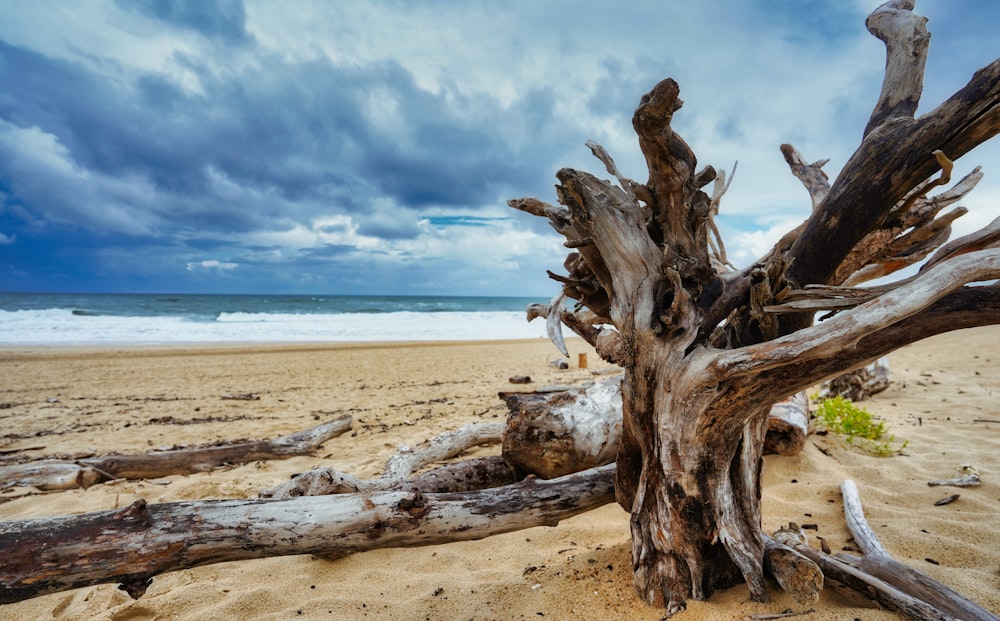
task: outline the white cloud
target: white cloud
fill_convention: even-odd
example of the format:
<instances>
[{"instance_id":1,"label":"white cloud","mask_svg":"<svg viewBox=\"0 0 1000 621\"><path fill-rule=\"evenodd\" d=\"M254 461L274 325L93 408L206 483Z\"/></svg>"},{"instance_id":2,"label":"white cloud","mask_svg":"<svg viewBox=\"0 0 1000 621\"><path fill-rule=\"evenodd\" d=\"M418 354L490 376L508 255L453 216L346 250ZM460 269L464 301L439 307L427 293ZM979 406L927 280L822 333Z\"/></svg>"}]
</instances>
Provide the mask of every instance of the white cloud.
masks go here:
<instances>
[{"instance_id":1,"label":"white cloud","mask_svg":"<svg viewBox=\"0 0 1000 621\"><path fill-rule=\"evenodd\" d=\"M217 260L204 260L199 262L189 262L186 267L187 271L194 271L199 269L208 270L230 271L238 268L238 263L232 262L224 262Z\"/></svg>"},{"instance_id":2,"label":"white cloud","mask_svg":"<svg viewBox=\"0 0 1000 621\"><path fill-rule=\"evenodd\" d=\"M6 245L13 244L16 240L16 236L12 235L7 235L3 233L0 233L0 245Z\"/></svg>"},{"instance_id":3,"label":"white cloud","mask_svg":"<svg viewBox=\"0 0 1000 621\"><path fill-rule=\"evenodd\" d=\"M24 202L34 205L43 217L53 222L82 224L92 229L141 235L146 234L152 229L156 217L144 208L153 191L145 180L128 176L112 177L80 166L57 136L35 127L19 127L0 118L0 156L4 159L11 178L11 190Z\"/></svg>"}]
</instances>

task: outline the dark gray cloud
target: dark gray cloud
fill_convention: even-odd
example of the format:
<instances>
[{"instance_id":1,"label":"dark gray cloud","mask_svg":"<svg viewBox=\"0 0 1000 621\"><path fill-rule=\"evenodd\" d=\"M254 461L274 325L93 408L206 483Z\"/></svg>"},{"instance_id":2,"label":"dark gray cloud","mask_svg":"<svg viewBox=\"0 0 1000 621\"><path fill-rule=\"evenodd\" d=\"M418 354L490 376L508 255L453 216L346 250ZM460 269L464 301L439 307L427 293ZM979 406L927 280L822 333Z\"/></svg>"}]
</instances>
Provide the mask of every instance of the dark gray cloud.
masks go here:
<instances>
[{"instance_id":1,"label":"dark gray cloud","mask_svg":"<svg viewBox=\"0 0 1000 621\"><path fill-rule=\"evenodd\" d=\"M527 161L506 142L503 128L535 119L544 126L552 113L547 101L534 99L505 112L488 100L462 102L480 111L474 122L457 117L443 94L431 94L418 88L407 71L391 63L362 69L339 67L323 60L295 64L273 56L262 58L258 67L238 74L201 72L200 92L188 92L163 75L125 73L113 81L80 64L50 58L0 43L3 80L20 95L1 104L1 117L20 127L36 127L57 137L68 150L68 157L82 168L115 177L137 176L148 180L171 203L149 207L178 226L248 230L281 213L263 211L245 212L245 206L220 196L219 178L246 191L254 191L293 203L308 201L313 210L361 210L372 197L387 196L408 207L461 206L471 208L494 203L501 187L534 187L545 169L545 150L533 150ZM380 131L364 108L379 106L378 98L390 98L395 106L387 125L405 128L402 134Z\"/></svg>"},{"instance_id":2,"label":"dark gray cloud","mask_svg":"<svg viewBox=\"0 0 1000 621\"><path fill-rule=\"evenodd\" d=\"M58 13L28 3L6 11L0 33L0 262L11 266L1 288L45 288L46 274L103 287L144 288L210 287L214 276L229 290L331 286L386 287L432 281L461 292L463 278L488 291L525 282L544 283L544 268L559 269L563 250L545 222L504 208L505 199L531 194L552 202L555 170L568 165L604 174L583 143L592 138L605 145L625 173L642 179L646 173L629 121L638 99L663 77L677 77L686 103L675 124L704 162L727 167L738 158L741 171L722 208L742 225L746 214L771 216L788 206L809 207L777 152L777 144L790 139L812 159L839 156L854 146L849 129L863 125L883 61L863 27L863 12L853 3L805 9L792 1L682 4L597 2L583 10L566 2L512 2L500 9L487 3L245 3L229 0L118 0L110 5L67 5ZM957 40L946 52L973 67L981 63L985 16L966 30L961 12L943 10L934 42ZM492 280L485 275L499 266L508 271Z\"/></svg>"}]
</instances>

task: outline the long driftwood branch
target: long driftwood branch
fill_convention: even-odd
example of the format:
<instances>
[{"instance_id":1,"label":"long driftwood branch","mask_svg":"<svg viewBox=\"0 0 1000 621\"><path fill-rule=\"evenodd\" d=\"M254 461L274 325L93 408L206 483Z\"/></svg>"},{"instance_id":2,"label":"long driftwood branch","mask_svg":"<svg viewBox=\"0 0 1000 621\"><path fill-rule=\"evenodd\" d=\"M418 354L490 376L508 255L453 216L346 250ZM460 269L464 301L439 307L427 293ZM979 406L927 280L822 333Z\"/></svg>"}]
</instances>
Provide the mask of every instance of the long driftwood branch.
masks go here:
<instances>
[{"instance_id":1,"label":"long driftwood branch","mask_svg":"<svg viewBox=\"0 0 1000 621\"><path fill-rule=\"evenodd\" d=\"M989 249L960 256L935 266L910 282L873 300L844 312L826 321L770 341L724 352L707 354L715 357L714 368L720 378L756 374L791 364L841 353L851 348L866 335L888 328L909 317L917 314L969 282L1000 278L1000 250ZM826 377L796 377L800 389Z\"/></svg>"},{"instance_id":2,"label":"long driftwood branch","mask_svg":"<svg viewBox=\"0 0 1000 621\"><path fill-rule=\"evenodd\" d=\"M843 554L833 556L813 549L806 544L804 537L793 529L781 529L775 536L818 565L826 577L837 581L889 608L919 621L948 621L956 619L971 621L998 621L998 617L941 583L920 572L893 559L875 535L864 516L857 488L852 481L848 480L841 485L846 520L855 540L865 555L861 558Z\"/></svg>"},{"instance_id":3,"label":"long driftwood branch","mask_svg":"<svg viewBox=\"0 0 1000 621\"><path fill-rule=\"evenodd\" d=\"M72 516L0 522L0 603L10 603L48 593L115 581L136 599L144 593L152 577L165 572L220 562L299 554L345 554L380 548L421 546L476 539L535 526L553 526L564 519L614 501L613 465L546 481L530 478L510 486L458 494L426 494L398 491L303 497L284 500L226 500L183 502L148 505L142 500L122 509Z\"/></svg>"},{"instance_id":4,"label":"long driftwood branch","mask_svg":"<svg viewBox=\"0 0 1000 621\"><path fill-rule=\"evenodd\" d=\"M866 234L877 228L897 202L941 167L932 152L940 150L954 161L1000 132L1000 59L977 71L968 84L935 109L914 121L908 111L919 95L919 85L913 80L911 70L896 65L908 65L912 60L887 48L887 59L886 82L893 80L892 76L911 75L911 87L887 98L880 98L872 118L878 127L869 126L866 138L845 166L825 198L821 210L796 240L788 258L793 259L786 275L792 286L800 287L809 284L840 284L829 282L840 263Z\"/></svg>"},{"instance_id":5,"label":"long driftwood branch","mask_svg":"<svg viewBox=\"0 0 1000 621\"><path fill-rule=\"evenodd\" d=\"M853 481L847 480L841 484L845 515L848 526L864 556L859 559L842 554L842 559L901 591L912 595L953 617L973 621L998 621L997 617L945 585L893 559L877 537L865 518L857 488Z\"/></svg>"},{"instance_id":6,"label":"long driftwood branch","mask_svg":"<svg viewBox=\"0 0 1000 621\"><path fill-rule=\"evenodd\" d=\"M425 441L414 447L403 446L388 460L381 476L374 479L362 479L326 466L295 475L289 482L261 491L260 496L264 498L286 498L332 494L384 491L404 488L410 491L468 491L510 483L523 478L524 474L501 459L491 458L471 460L438 468L412 479L411 475L423 466L453 458L473 447L499 443L502 437L503 423L473 423Z\"/></svg>"},{"instance_id":7,"label":"long driftwood branch","mask_svg":"<svg viewBox=\"0 0 1000 621\"><path fill-rule=\"evenodd\" d=\"M114 454L72 461L50 459L0 467L0 487L17 485L35 487L42 490L61 490L85 487L98 483L118 479L145 479L207 471L226 464L240 464L259 460L278 459L312 453L324 442L351 429L352 419L348 414L312 428L274 439L228 443L219 445L157 451L132 455Z\"/></svg>"}]
</instances>

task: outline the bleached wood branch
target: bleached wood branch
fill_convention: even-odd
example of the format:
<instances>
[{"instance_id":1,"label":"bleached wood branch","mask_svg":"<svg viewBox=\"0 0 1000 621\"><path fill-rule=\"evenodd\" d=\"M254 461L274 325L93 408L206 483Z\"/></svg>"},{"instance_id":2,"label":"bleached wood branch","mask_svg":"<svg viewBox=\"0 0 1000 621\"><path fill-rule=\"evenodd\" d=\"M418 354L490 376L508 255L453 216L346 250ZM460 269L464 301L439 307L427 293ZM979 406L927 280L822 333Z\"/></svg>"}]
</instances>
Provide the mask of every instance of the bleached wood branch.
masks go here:
<instances>
[{"instance_id":1,"label":"bleached wood branch","mask_svg":"<svg viewBox=\"0 0 1000 621\"><path fill-rule=\"evenodd\" d=\"M842 560L862 570L869 575L919 599L944 614L954 618L972 621L999 621L996 616L945 585L893 559L871 528L864 514L857 488L853 481L847 479L841 485L846 521L855 541L864 554L864 558L858 559L842 555Z\"/></svg>"},{"instance_id":2,"label":"bleached wood branch","mask_svg":"<svg viewBox=\"0 0 1000 621\"><path fill-rule=\"evenodd\" d=\"M722 197L726 194L734 178L738 163L737 161L728 175L725 170L720 170L714 182L706 224L709 228L710 234L707 238L715 269L720 272L736 269L734 265L728 261L725 245L720 232L715 222L719 212Z\"/></svg>"},{"instance_id":3,"label":"bleached wood branch","mask_svg":"<svg viewBox=\"0 0 1000 621\"><path fill-rule=\"evenodd\" d=\"M144 593L152 577L164 572L227 561L300 554L347 554L386 547L412 547L478 539L534 526L555 526L559 521L614 501L613 465L546 481L531 478L509 486L459 494L425 494L395 491L303 497L286 500L212 500L148 505L141 500L123 509L71 516L0 522L0 604L89 585L118 581L135 599Z\"/></svg>"},{"instance_id":4,"label":"bleached wood branch","mask_svg":"<svg viewBox=\"0 0 1000 621\"><path fill-rule=\"evenodd\" d=\"M1000 278L1000 250L991 249L978 251L957 257L933 267L907 283L859 306L845 311L826 321L770 341L727 351L701 354L711 357L711 365L718 376L727 378L758 373L796 362L834 355L838 351L849 349L863 337L914 315L967 283Z\"/></svg>"},{"instance_id":5,"label":"bleached wood branch","mask_svg":"<svg viewBox=\"0 0 1000 621\"><path fill-rule=\"evenodd\" d=\"M830 160L826 159L820 160L811 164L807 164L801 154L791 144L783 144L780 149L794 176L799 179L809 194L812 202L812 207L815 212L829 191L830 187L829 178L822 168Z\"/></svg>"},{"instance_id":6,"label":"bleached wood branch","mask_svg":"<svg viewBox=\"0 0 1000 621\"><path fill-rule=\"evenodd\" d=\"M928 481L928 486L945 486L968 487L976 487L981 485L981 479L978 471L973 465L964 465L959 468L959 476L954 478L943 480L936 480Z\"/></svg>"},{"instance_id":7,"label":"bleached wood branch","mask_svg":"<svg viewBox=\"0 0 1000 621\"><path fill-rule=\"evenodd\" d=\"M631 179L624 176L619 170L613 160L613 159L601 145L593 141L587 141L586 145L594 155L598 159L604 164L607 171L616 177L621 188L633 196L633 198L640 200L648 204L652 204L653 198L647 187Z\"/></svg>"},{"instance_id":8,"label":"bleached wood branch","mask_svg":"<svg viewBox=\"0 0 1000 621\"><path fill-rule=\"evenodd\" d=\"M981 229L950 242L940 247L936 253L922 266L921 270L925 270L952 257L966 253L987 248L993 248L1000 244L1000 216Z\"/></svg>"},{"instance_id":9,"label":"bleached wood branch","mask_svg":"<svg viewBox=\"0 0 1000 621\"><path fill-rule=\"evenodd\" d=\"M864 132L865 138L881 126L901 117L911 119L916 111L922 92L924 71L930 37L926 27L927 18L911 13L915 3L911 0L890 0L879 7L867 17L866 26L871 33L886 44L886 65L882 88L879 98Z\"/></svg>"},{"instance_id":10,"label":"bleached wood branch","mask_svg":"<svg viewBox=\"0 0 1000 621\"><path fill-rule=\"evenodd\" d=\"M35 487L42 490L63 490L89 486L101 482L116 479L150 479L173 475L207 471L226 464L236 464L269 459L279 459L313 452L324 442L351 429L352 419L348 414L336 419L296 433L269 440L235 442L212 446L155 451L136 455L115 454L72 461L50 459L0 467L0 486L18 485Z\"/></svg>"},{"instance_id":11,"label":"bleached wood branch","mask_svg":"<svg viewBox=\"0 0 1000 621\"><path fill-rule=\"evenodd\" d=\"M322 467L296 475L289 482L261 491L260 496L264 498L288 498L302 496L381 491L398 488L417 470L427 465L450 459L473 447L502 442L503 423L493 423L473 423L429 439L414 447L403 446L388 460L381 476L374 479L362 479L329 467Z\"/></svg>"}]
</instances>

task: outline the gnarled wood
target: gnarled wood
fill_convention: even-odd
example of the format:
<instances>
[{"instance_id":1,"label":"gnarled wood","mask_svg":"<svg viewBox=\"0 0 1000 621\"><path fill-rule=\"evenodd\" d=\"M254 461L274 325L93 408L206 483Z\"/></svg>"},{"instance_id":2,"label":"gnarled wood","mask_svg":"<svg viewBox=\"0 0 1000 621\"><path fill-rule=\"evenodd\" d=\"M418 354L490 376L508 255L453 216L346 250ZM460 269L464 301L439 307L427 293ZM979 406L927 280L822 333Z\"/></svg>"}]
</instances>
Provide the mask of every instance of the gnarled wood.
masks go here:
<instances>
[{"instance_id":1,"label":"gnarled wood","mask_svg":"<svg viewBox=\"0 0 1000 621\"><path fill-rule=\"evenodd\" d=\"M892 0L872 12L867 27L886 44L886 78L859 146L832 183L821 169L823 162L808 164L791 146L782 148L787 162L809 191L813 213L753 266L730 271L713 241L717 191L710 197L701 189L720 176L710 165L700 169L693 151L670 125L681 109L680 86L664 79L640 100L632 120L650 176L641 184L623 176L608 152L593 143L588 145L619 185L576 170L558 170L557 196L565 210L525 198L510 205L547 218L574 251L566 259L567 276L554 275L566 297L578 301L573 310L559 309L560 318L606 358L624 369L622 438L617 458L616 496L631 515L635 584L642 598L672 614L684 608L686 598L705 598L715 590L745 580L754 600L766 598L762 566L765 543L760 528L760 466L768 412L775 400L871 362L898 347L940 332L1000 321L1000 287L968 287L967 283L1000 278L1000 254L990 233L971 238L907 280L857 291L844 288L922 260L943 244L962 208L938 214L976 184L978 170L936 197L929 191L950 181L953 162L1000 131L1000 59L980 70L964 87L932 111L916 119L928 39L923 18L913 14L911 1ZM813 326L816 309L831 310L832 316Z\"/></svg>"},{"instance_id":2,"label":"gnarled wood","mask_svg":"<svg viewBox=\"0 0 1000 621\"><path fill-rule=\"evenodd\" d=\"M50 459L0 467L0 486L18 485L35 487L42 490L60 490L86 487L104 481L118 479L145 479L207 471L226 464L240 464L258 460L279 459L311 453L326 441L351 429L352 419L348 414L308 429L275 439L226 443L207 446L157 451L134 455L114 454L72 461Z\"/></svg>"}]
</instances>

